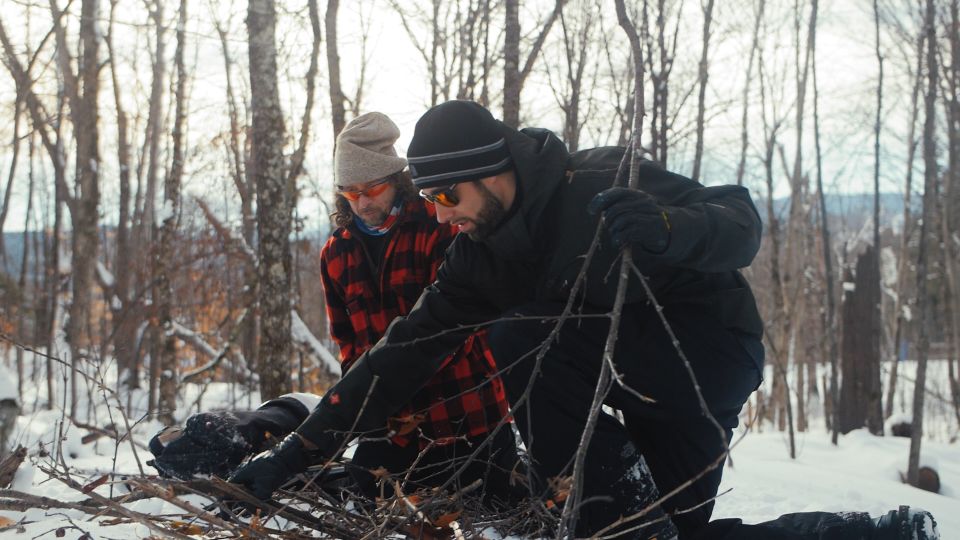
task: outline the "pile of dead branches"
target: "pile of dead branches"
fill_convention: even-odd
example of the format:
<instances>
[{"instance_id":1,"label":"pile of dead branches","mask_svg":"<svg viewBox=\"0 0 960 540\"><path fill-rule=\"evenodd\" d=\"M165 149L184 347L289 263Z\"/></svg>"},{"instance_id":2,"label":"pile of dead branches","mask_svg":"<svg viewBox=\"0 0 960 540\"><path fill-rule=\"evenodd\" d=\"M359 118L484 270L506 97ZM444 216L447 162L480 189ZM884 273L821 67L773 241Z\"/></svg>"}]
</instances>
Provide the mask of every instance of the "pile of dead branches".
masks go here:
<instances>
[{"instance_id":1,"label":"pile of dead branches","mask_svg":"<svg viewBox=\"0 0 960 540\"><path fill-rule=\"evenodd\" d=\"M484 531L495 531L499 536L540 537L554 535L559 513L550 501L528 500L508 507L480 504L480 481L454 492L420 491L405 494L399 481L386 476L381 481L390 483L396 495L371 501L327 488L317 488L309 481L278 492L273 501L260 501L238 486L217 478L186 481L171 480L148 475L137 476L81 472L63 467L54 458L37 457L34 465L51 479L82 495L82 499L75 501L60 500L9 489L0 489L0 508L23 512L32 509L80 511L101 526L137 524L147 527L155 538L271 538L290 539L315 538L360 539L394 538L447 539L484 539ZM130 503L151 498L162 500L176 508L178 512L153 515L131 510ZM30 522L23 520L0 527L0 532L21 529ZM100 495L104 492L121 493L113 496ZM73 529L83 529L68 519Z\"/></svg>"}]
</instances>

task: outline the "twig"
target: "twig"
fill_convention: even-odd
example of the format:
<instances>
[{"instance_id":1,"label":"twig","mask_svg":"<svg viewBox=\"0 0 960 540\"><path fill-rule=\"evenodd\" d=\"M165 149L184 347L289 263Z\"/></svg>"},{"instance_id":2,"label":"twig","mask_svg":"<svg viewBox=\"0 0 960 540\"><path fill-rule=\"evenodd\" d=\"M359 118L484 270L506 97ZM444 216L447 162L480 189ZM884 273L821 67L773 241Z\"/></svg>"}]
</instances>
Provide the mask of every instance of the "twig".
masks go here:
<instances>
[{"instance_id":1,"label":"twig","mask_svg":"<svg viewBox=\"0 0 960 540\"><path fill-rule=\"evenodd\" d=\"M145 493L161 499L186 511L197 518L207 522L222 529L228 530L240 536L241 532L235 525L225 521L214 515L177 498L177 497L158 488L153 484L139 480L133 480L130 482L136 486ZM252 527L247 527L242 533L242 535L251 535L258 538L266 538L268 537Z\"/></svg>"},{"instance_id":2,"label":"twig","mask_svg":"<svg viewBox=\"0 0 960 540\"><path fill-rule=\"evenodd\" d=\"M128 509L121 505L106 497L102 496L92 491L87 494L98 503L111 508L113 513L119 514L135 521L145 526L155 533L180 540L192 540L190 537L169 529L160 526L153 522L152 516L145 515ZM83 491L82 486L80 486L74 481L68 478L64 478L52 473L55 471L47 471L50 476L70 487L79 491Z\"/></svg>"}]
</instances>

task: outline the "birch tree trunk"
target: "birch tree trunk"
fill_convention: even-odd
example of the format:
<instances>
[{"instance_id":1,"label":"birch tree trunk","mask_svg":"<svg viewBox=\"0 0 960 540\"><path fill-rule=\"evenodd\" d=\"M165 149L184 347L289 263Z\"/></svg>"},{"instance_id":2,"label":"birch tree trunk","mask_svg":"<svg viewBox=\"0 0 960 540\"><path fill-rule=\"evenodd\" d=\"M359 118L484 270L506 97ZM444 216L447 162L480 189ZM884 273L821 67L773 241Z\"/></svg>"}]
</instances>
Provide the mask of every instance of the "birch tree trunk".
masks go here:
<instances>
[{"instance_id":1,"label":"birch tree trunk","mask_svg":"<svg viewBox=\"0 0 960 540\"><path fill-rule=\"evenodd\" d=\"M153 7L149 15L155 26L155 51L153 61L152 80L146 131L147 136L144 142L146 149L146 176L136 233L136 243L139 252L136 258L144 261L145 266L150 266L150 247L154 242L156 180L163 123L162 103L165 74L165 34L163 8L163 0L153 0ZM156 345L159 332L157 325L158 318L152 316L147 319L150 323L148 330L142 339L147 340L150 360L148 399L151 412L156 412L159 402L159 384L162 374L162 364L159 357L160 353ZM148 273L145 280L153 283L152 290L153 296L157 295L157 276ZM156 268L152 268L147 272L153 272Z\"/></svg>"},{"instance_id":2,"label":"birch tree trunk","mask_svg":"<svg viewBox=\"0 0 960 540\"><path fill-rule=\"evenodd\" d=\"M163 127L163 104L164 82L166 74L165 56L166 52L163 0L153 0L153 8L149 14L155 26L155 50L147 124L147 138L145 142L148 148L145 195L143 199L143 207L141 233L145 236L152 233L155 222L155 198L160 144L162 139ZM147 245L146 238L139 238L141 245Z\"/></svg>"},{"instance_id":3,"label":"birch tree trunk","mask_svg":"<svg viewBox=\"0 0 960 540\"><path fill-rule=\"evenodd\" d=\"M184 146L186 114L185 107L186 72L184 64L185 30L187 19L187 0L181 0L176 35L177 44L175 54L176 85L174 96L175 115L172 136L173 158L164 186L164 203L159 242L156 251L157 285L158 297L156 301L159 324L163 329L157 362L161 369L159 385L158 418L168 426L174 422L173 414L177 404L178 369L176 339L173 330L173 302L174 244L180 213L181 188L184 165Z\"/></svg>"},{"instance_id":4,"label":"birch tree trunk","mask_svg":"<svg viewBox=\"0 0 960 540\"><path fill-rule=\"evenodd\" d=\"M259 303L261 315L261 333L258 370L260 377L261 399L269 399L291 391L291 354L290 339L291 317L290 308L291 260L289 236L291 230L293 193L284 170L283 146L285 138L285 127L278 96L275 35L276 12L273 0L249 0L247 26L248 26L252 117L252 149L258 195L257 214L259 237Z\"/></svg>"}]
</instances>

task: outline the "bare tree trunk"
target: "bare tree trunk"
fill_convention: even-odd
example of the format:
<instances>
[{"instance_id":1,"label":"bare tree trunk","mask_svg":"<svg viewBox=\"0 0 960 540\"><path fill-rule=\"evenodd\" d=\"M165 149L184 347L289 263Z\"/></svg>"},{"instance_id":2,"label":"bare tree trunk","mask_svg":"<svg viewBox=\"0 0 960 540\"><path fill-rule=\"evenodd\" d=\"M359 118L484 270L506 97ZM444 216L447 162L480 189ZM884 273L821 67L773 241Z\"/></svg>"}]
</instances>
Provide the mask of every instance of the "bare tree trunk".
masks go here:
<instances>
[{"instance_id":1,"label":"bare tree trunk","mask_svg":"<svg viewBox=\"0 0 960 540\"><path fill-rule=\"evenodd\" d=\"M253 115L252 144L258 195L257 213L259 232L259 302L262 319L261 338L259 347L261 399L269 399L291 391L290 371L291 367L290 340L291 316L290 292L291 260L289 237L291 229L293 190L287 181L282 150L285 137L285 128L278 96L275 35L275 8L273 0L249 0L247 20L249 39L250 77ZM328 27L328 43L333 40Z\"/></svg>"},{"instance_id":2,"label":"bare tree trunk","mask_svg":"<svg viewBox=\"0 0 960 540\"><path fill-rule=\"evenodd\" d=\"M520 99L521 87L519 65L520 58L519 47L521 29L519 19L519 0L504 0L505 12L504 55L503 120L504 124L518 129L519 123Z\"/></svg>"},{"instance_id":3,"label":"bare tree trunk","mask_svg":"<svg viewBox=\"0 0 960 540\"><path fill-rule=\"evenodd\" d=\"M441 0L432 0L431 39L430 52L427 58L428 69L430 73L431 81L431 106L437 105L441 91L438 75L439 70L437 57L441 44L442 39L439 23Z\"/></svg>"},{"instance_id":4,"label":"bare tree trunk","mask_svg":"<svg viewBox=\"0 0 960 540\"><path fill-rule=\"evenodd\" d=\"M903 208L903 227L898 257L897 288L894 307L895 321L894 337L891 349L891 365L888 383L884 417L888 418L892 415L898 376L899 358L905 323L903 307L909 303L904 301L906 281L907 262L909 258L908 246L913 229L911 209L913 166L917 144L915 136L916 121L919 115L919 98L923 76L923 66L925 35L921 32L917 40L917 61L911 103L911 113L908 132L908 150Z\"/></svg>"},{"instance_id":5,"label":"bare tree trunk","mask_svg":"<svg viewBox=\"0 0 960 540\"><path fill-rule=\"evenodd\" d=\"M518 129L520 121L520 97L524 83L532 68L542 48L544 42L553 24L560 14L567 0L555 0L554 9L543 24L522 67L520 63L520 44L521 28L519 20L519 0L504 0L505 12L504 43L504 76L503 99L503 123Z\"/></svg>"},{"instance_id":6,"label":"bare tree trunk","mask_svg":"<svg viewBox=\"0 0 960 540\"><path fill-rule=\"evenodd\" d=\"M923 141L923 150L925 171L923 204L917 264L917 307L920 315L918 325L917 370L914 388L912 428L907 477L909 483L914 486L918 486L919 478L919 462L923 431L925 387L929 344L929 332L927 327L930 319L929 299L927 295L927 257L931 220L936 203L934 199L935 187L938 175L936 158L935 123L935 106L938 84L937 80L938 68L936 53L935 9L933 0L926 0L925 28L927 44L927 69L928 83L925 98L925 119Z\"/></svg>"},{"instance_id":7,"label":"bare tree trunk","mask_svg":"<svg viewBox=\"0 0 960 540\"><path fill-rule=\"evenodd\" d=\"M958 343L960 339L960 323L957 319L957 309L960 304L958 296L957 259L957 242L951 232L956 230L957 211L960 211L960 169L960 98L960 7L957 0L953 0L950 5L951 22L948 33L951 56L950 64L945 67L949 91L946 101L947 108L948 158L949 168L946 176L943 197L939 198L939 219L941 239L940 239L942 263L946 273L944 309L949 323L948 330L949 355L947 359L948 371L948 379L955 416L960 423L960 385L954 367Z\"/></svg>"},{"instance_id":8,"label":"bare tree trunk","mask_svg":"<svg viewBox=\"0 0 960 540\"><path fill-rule=\"evenodd\" d=\"M826 307L822 312L822 319L827 341L827 347L830 369L829 392L830 411L825 406L825 413L828 417L827 423L831 432L831 441L836 446L838 441L838 429L839 375L836 315L836 298L834 290L835 282L832 257L832 243L829 226L829 218L825 197L822 174L822 161L819 114L819 99L817 73L816 44L816 26L811 31L810 49L812 58L814 125L814 135L817 173L816 177L820 218L821 238L824 266L826 298L825 299ZM818 9L818 0L812 0L812 9L815 13Z\"/></svg>"},{"instance_id":9,"label":"bare tree trunk","mask_svg":"<svg viewBox=\"0 0 960 540\"><path fill-rule=\"evenodd\" d=\"M66 333L71 348L70 409L71 418L77 418L77 372L90 353L90 325L91 289L94 283L93 274L98 245L97 229L99 196L98 172L99 168L98 139L98 90L99 66L98 61L99 35L97 30L98 4L97 0L83 0L81 4L80 33L80 46L77 63L78 73L73 72L64 28L61 24L61 14L55 0L51 0L50 4L59 54L58 59L74 129L76 145L76 199L71 207L72 235L72 299Z\"/></svg>"},{"instance_id":10,"label":"bare tree trunk","mask_svg":"<svg viewBox=\"0 0 960 540\"><path fill-rule=\"evenodd\" d=\"M714 5L714 0L707 0L707 4L704 10L704 19L702 39L702 51L699 66L699 89L696 128L696 136L694 162L692 176L693 180L699 180L700 176L704 142L705 98L709 71L708 56L711 33L712 13Z\"/></svg>"},{"instance_id":11,"label":"bare tree trunk","mask_svg":"<svg viewBox=\"0 0 960 540\"><path fill-rule=\"evenodd\" d=\"M878 69L877 104L874 129L875 136L874 147L875 158L874 169L874 204L873 237L874 246L879 254L880 248L880 190L879 186L880 168L880 146L883 87L883 58L880 46L880 15L877 0L873 0L875 18L875 50L878 63ZM878 255L877 260L878 266L877 273L879 277L879 262L880 258ZM877 310L881 309L878 304Z\"/></svg>"},{"instance_id":12,"label":"bare tree trunk","mask_svg":"<svg viewBox=\"0 0 960 540\"><path fill-rule=\"evenodd\" d=\"M563 132L563 139L566 143L570 152L576 152L579 147L579 140L584 123L580 118L589 116L589 103L587 109L587 113L583 114L584 72L593 48L593 20L596 16L591 7L569 16L561 12L560 21L563 38L563 67L558 69L562 72L561 81L558 85L554 85L552 76L550 82L556 100L564 115ZM591 77L587 80L593 80L597 77ZM551 71L548 66L548 76Z\"/></svg>"},{"instance_id":13,"label":"bare tree trunk","mask_svg":"<svg viewBox=\"0 0 960 540\"><path fill-rule=\"evenodd\" d=\"M32 87L32 79L29 74L29 64L25 68L19 60L5 30L2 17L0 19L0 40L5 56L5 64L16 82L29 112L34 131L39 134L42 143L47 152L54 171L55 195L54 220L50 250L44 257L44 292L38 319L39 339L48 355L46 360L48 400L46 404L48 409L53 409L53 360L49 357L53 352L53 345L55 341L55 323L58 312L60 237L63 219L62 210L64 202L73 208L74 200L70 197L65 174L66 154L59 129L64 103L64 93L58 94L57 115L48 115ZM48 127L48 121L54 124Z\"/></svg>"},{"instance_id":14,"label":"bare tree trunk","mask_svg":"<svg viewBox=\"0 0 960 540\"><path fill-rule=\"evenodd\" d=\"M55 190L54 213L54 222L51 235L51 244L49 252L45 257L45 287L46 315L44 333L44 349L47 353L46 364L47 396L46 409L53 409L55 396L54 374L52 354L55 352L57 316L59 312L59 293L60 275L59 271L60 259L60 245L63 226L63 207L68 195L59 186Z\"/></svg>"},{"instance_id":15,"label":"bare tree trunk","mask_svg":"<svg viewBox=\"0 0 960 540\"><path fill-rule=\"evenodd\" d=\"M769 408L772 415L783 411L778 415L780 429L787 429L789 434L791 459L796 456L793 426L792 411L786 374L787 370L785 346L788 342L790 325L788 321L789 313L786 308L786 296L781 266L780 221L776 214L773 183L774 151L777 146L777 135L781 122L777 117L775 103L771 103L772 115L772 126L766 119L767 99L763 55L761 48L759 62L759 70L761 90L761 105L763 113L765 132L765 151L763 159L767 191L766 207L769 236L771 242L770 255L773 308L774 317L770 325L777 332L765 332L774 359L774 378L770 397L773 406Z\"/></svg>"},{"instance_id":16,"label":"bare tree trunk","mask_svg":"<svg viewBox=\"0 0 960 540\"><path fill-rule=\"evenodd\" d=\"M879 341L876 337L881 332L881 321L875 308L880 296L880 285L879 266L875 260L879 255L875 247L871 246L857 259L855 276L848 270L843 282L853 284L852 290L845 289L843 304L842 377L837 430L844 434L866 426L873 434L882 435L883 424L880 412L882 392L880 387L879 374L875 369L880 354Z\"/></svg>"},{"instance_id":17,"label":"bare tree trunk","mask_svg":"<svg viewBox=\"0 0 960 540\"><path fill-rule=\"evenodd\" d=\"M184 126L186 119L185 93L187 76L184 64L185 35L187 0L181 0L176 36L177 44L175 54L176 83L174 99L175 115L172 136L173 153L171 166L166 177L164 188L164 209L160 225L159 242L156 248L156 288L158 295L155 302L160 326L163 330L158 348L159 358L154 359L161 368L158 397L157 416L164 424L173 425L177 401L178 370L176 339L173 330L173 297L174 243L180 214L182 177L184 165Z\"/></svg>"},{"instance_id":18,"label":"bare tree trunk","mask_svg":"<svg viewBox=\"0 0 960 540\"><path fill-rule=\"evenodd\" d=\"M253 209L253 200L255 196L255 185L251 182L246 170L246 165L248 157L245 152L240 137L242 130L233 83L233 62L230 54L227 30L221 26L219 21L215 22L223 53L226 85L228 114L230 125L230 140L229 145L231 176L241 201L242 235L248 245L253 245L255 234L256 220Z\"/></svg>"},{"instance_id":19,"label":"bare tree trunk","mask_svg":"<svg viewBox=\"0 0 960 540\"><path fill-rule=\"evenodd\" d=\"M23 250L18 281L18 289L21 295L17 334L19 340L26 341L26 322L29 309L26 290L29 268L30 246L29 240L30 222L33 211L33 199L35 182L33 165L34 147L34 139L31 133L28 144L28 182L27 205L24 219L23 242ZM16 356L17 382L18 395L21 405L23 402L24 373L23 349L17 346ZM5 450L0 447L0 451Z\"/></svg>"},{"instance_id":20,"label":"bare tree trunk","mask_svg":"<svg viewBox=\"0 0 960 540\"><path fill-rule=\"evenodd\" d=\"M297 177L303 172L303 165L310 136L311 116L313 108L315 95L316 77L318 69L318 60L321 37L317 0L308 0L308 9L313 39L310 62L306 76L306 101L300 129L300 139L297 147L290 161L288 182L291 186L295 185ZM293 189L294 195L297 190Z\"/></svg>"},{"instance_id":21,"label":"bare tree trunk","mask_svg":"<svg viewBox=\"0 0 960 540\"><path fill-rule=\"evenodd\" d=\"M877 105L874 130L875 134L874 150L875 154L874 173L873 242L876 254L874 261L876 267L873 271L878 281L878 286L881 279L880 208L880 154L881 120L883 101L883 57L881 52L880 35L880 15L877 0L874 0L875 22L875 50L878 62ZM876 356L870 360L870 368L867 381L871 388L867 422L872 433L882 435L884 418L882 412L883 400L880 370L883 345L883 335L882 296L877 289L876 304L872 309L876 312L870 317L877 321L875 340ZM875 384L877 395L872 391Z\"/></svg>"},{"instance_id":22,"label":"bare tree trunk","mask_svg":"<svg viewBox=\"0 0 960 540\"><path fill-rule=\"evenodd\" d=\"M233 63L230 53L227 29L223 28L219 21L215 22L221 45L224 63L230 131L229 148L231 177L240 199L241 224L242 237L248 247L254 246L256 229L256 217L254 213L254 202L256 198L256 185L252 173L255 168L247 166L251 156L240 136L246 127L241 127L240 116L236 100L233 82ZM249 367L252 371L258 363L257 358L258 315L256 309L251 309L249 316L244 318L242 322L243 328L240 332L240 347ZM243 260L243 282L248 286L240 295L239 303L243 308L252 307L258 297L256 275L256 266L254 261ZM310 5L315 7L316 0L311 0Z\"/></svg>"},{"instance_id":23,"label":"bare tree trunk","mask_svg":"<svg viewBox=\"0 0 960 540\"><path fill-rule=\"evenodd\" d=\"M808 180L803 171L803 141L805 110L811 53L811 33L815 31L817 12L811 10L807 31L806 47L801 44L801 5L795 4L795 69L797 100L795 108L795 149L793 170L790 174L790 213L787 223L785 251L781 277L783 299L782 308L781 341L778 346L780 350L785 389L787 384L786 375L791 361L796 364L803 363L797 351L806 297L801 295L805 277L808 273L809 257L804 256L806 235L804 230L808 223L807 210ZM791 400L789 392L785 398L789 421L791 416L799 419L805 416L804 382L801 368L797 372L801 377L794 384L797 401L796 414L790 414ZM802 423L798 422L797 429L803 428Z\"/></svg>"},{"instance_id":24,"label":"bare tree trunk","mask_svg":"<svg viewBox=\"0 0 960 540\"><path fill-rule=\"evenodd\" d=\"M117 151L119 179L119 211L116 235L116 261L113 267L116 281L112 292L120 303L110 302L114 329L114 354L117 360L118 376L118 386L130 389L139 387L139 365L136 359L134 338L138 320L129 297L130 286L133 273L131 266L127 261L121 262L121 257L129 257L131 248L129 239L130 227L130 145L128 138L128 118L122 102L119 78L117 72L117 60L114 53L113 42L114 14L118 0L111 0L109 27L105 42L107 46L117 119Z\"/></svg>"},{"instance_id":25,"label":"bare tree trunk","mask_svg":"<svg viewBox=\"0 0 960 540\"><path fill-rule=\"evenodd\" d=\"M149 260L149 248L154 242L156 181L163 122L162 104L165 73L165 31L163 17L163 0L153 0L153 7L149 14L155 25L155 51L153 62L152 82L146 130L147 164L144 193L135 242L139 249L138 259ZM150 346L150 370L148 400L150 412L157 412L159 405L159 385L162 374L162 367L156 346ZM159 331L156 317L149 317L150 326L148 331L154 342ZM153 284L153 295L156 296L156 275L147 277Z\"/></svg>"},{"instance_id":26,"label":"bare tree trunk","mask_svg":"<svg viewBox=\"0 0 960 540\"><path fill-rule=\"evenodd\" d=\"M22 94L22 90L18 89L15 99L14 106L14 110L11 160L7 182L3 197L2 207L0 207L0 263L5 268L7 259L3 230L9 211L11 198L14 188L20 148L20 131Z\"/></svg>"},{"instance_id":27,"label":"bare tree trunk","mask_svg":"<svg viewBox=\"0 0 960 540\"><path fill-rule=\"evenodd\" d=\"M643 34L646 39L648 52L646 59L647 70L649 71L653 89L651 122L650 126L651 134L650 148L653 160L658 161L662 166L667 166L668 150L668 131L670 127L669 110L669 81L674 61L677 43L678 29L675 27L671 46L667 44L666 0L658 0L656 8L656 36L650 33L647 1L643 5ZM681 18L678 12L677 26Z\"/></svg>"},{"instance_id":28,"label":"bare tree trunk","mask_svg":"<svg viewBox=\"0 0 960 540\"><path fill-rule=\"evenodd\" d=\"M327 38L326 46L329 84L329 93L331 104L331 118L334 139L341 132L346 123L345 114L345 104L346 99L341 86L340 75L340 63L337 40L337 14L339 6L339 0L328 0L325 18L325 27Z\"/></svg>"},{"instance_id":29,"label":"bare tree trunk","mask_svg":"<svg viewBox=\"0 0 960 540\"><path fill-rule=\"evenodd\" d=\"M749 141L748 132L748 119L750 87L752 80L752 70L754 63L754 58L759 46L759 30L764 17L764 12L766 3L765 0L758 0L758 7L754 26L742 100L741 141L741 147L740 158L737 170L737 185L742 185L745 171L747 150Z\"/></svg>"},{"instance_id":30,"label":"bare tree trunk","mask_svg":"<svg viewBox=\"0 0 960 540\"><path fill-rule=\"evenodd\" d=\"M153 21L155 26L155 48L152 81L147 122L148 146L148 162L146 174L146 189L143 203L142 232L151 231L155 224L155 200L159 153L163 130L163 115L162 108L165 73L165 29L164 25L163 0L153 0L153 8L150 12L150 17ZM147 245L146 238L140 238L141 245Z\"/></svg>"},{"instance_id":31,"label":"bare tree trunk","mask_svg":"<svg viewBox=\"0 0 960 540\"><path fill-rule=\"evenodd\" d=\"M479 99L479 103L485 107L490 109L489 86L489 81L491 73L492 63L490 47L491 27L491 5L490 0L483 0L481 10L481 24L483 39L483 52L481 70L481 89Z\"/></svg>"}]
</instances>

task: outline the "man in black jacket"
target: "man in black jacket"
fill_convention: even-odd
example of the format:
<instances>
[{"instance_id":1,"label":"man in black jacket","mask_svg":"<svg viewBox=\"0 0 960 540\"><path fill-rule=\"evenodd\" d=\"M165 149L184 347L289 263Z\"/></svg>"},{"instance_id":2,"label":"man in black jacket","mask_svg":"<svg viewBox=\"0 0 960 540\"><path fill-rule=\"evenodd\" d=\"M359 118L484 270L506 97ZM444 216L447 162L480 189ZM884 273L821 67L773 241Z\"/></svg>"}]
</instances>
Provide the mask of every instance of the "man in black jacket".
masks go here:
<instances>
[{"instance_id":1,"label":"man in black jacket","mask_svg":"<svg viewBox=\"0 0 960 540\"><path fill-rule=\"evenodd\" d=\"M596 533L647 508L664 494L676 492L643 517L615 530L637 538L869 538L874 525L865 514L794 514L764 525L743 525L737 520L709 521L722 470L718 467L697 478L722 455L744 401L760 383L763 359L762 326L753 295L738 269L750 264L760 245L761 221L746 189L734 186L707 187L648 162L641 165L639 190L613 187L624 148L602 148L571 154L549 130L508 128L475 102L451 101L430 109L419 121L407 154L410 170L422 196L436 204L438 220L458 226L461 233L452 244L435 280L406 317L395 319L380 342L364 354L293 435L240 470L233 479L265 498L287 477L303 469L309 461L330 456L348 437L380 424L434 373L440 361L477 327L486 325L516 421L529 453L536 496L551 497L552 480L569 476L595 389L616 291L620 249L631 245L637 270L648 276L656 305L634 275L628 287L612 364L619 379L604 402L622 412L624 423L602 412L587 450L577 536ZM561 325L554 341L548 340L581 273L585 277L572 304L575 316ZM697 377L690 378L669 333L658 314L657 303ZM594 255L585 259L601 218L604 226ZM698 391L724 434L701 411Z\"/></svg>"}]
</instances>

